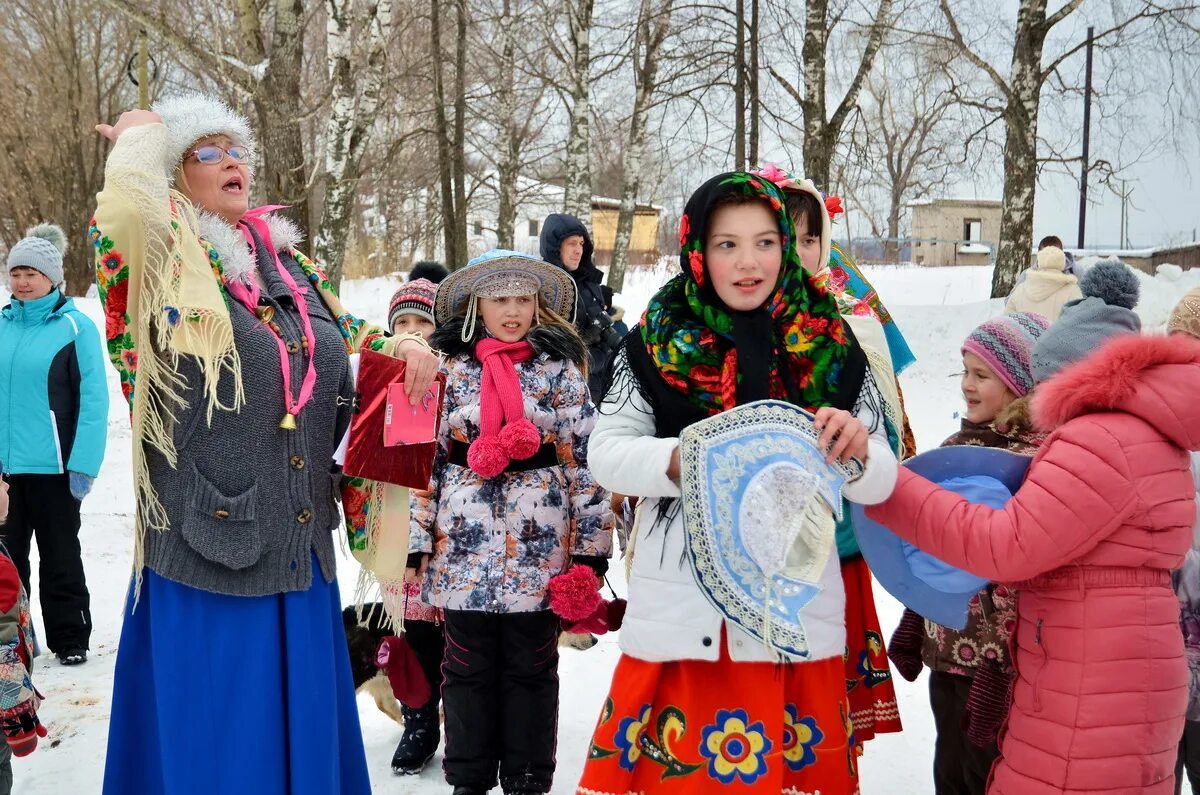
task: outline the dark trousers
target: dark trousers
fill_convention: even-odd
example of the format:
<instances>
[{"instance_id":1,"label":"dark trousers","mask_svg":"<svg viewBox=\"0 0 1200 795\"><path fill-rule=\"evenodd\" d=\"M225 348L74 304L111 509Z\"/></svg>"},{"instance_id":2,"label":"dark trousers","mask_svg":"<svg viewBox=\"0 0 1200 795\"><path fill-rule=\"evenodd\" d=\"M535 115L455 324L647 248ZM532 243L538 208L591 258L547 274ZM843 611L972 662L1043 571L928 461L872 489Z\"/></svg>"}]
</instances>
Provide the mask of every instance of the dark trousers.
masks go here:
<instances>
[{"instance_id":1,"label":"dark trousers","mask_svg":"<svg viewBox=\"0 0 1200 795\"><path fill-rule=\"evenodd\" d=\"M413 651L430 685L432 698L421 709L436 709L439 705L442 686L442 666L444 651L444 633L442 624L418 620L405 620L404 630L410 647Z\"/></svg>"},{"instance_id":2,"label":"dark trousers","mask_svg":"<svg viewBox=\"0 0 1200 795\"><path fill-rule=\"evenodd\" d=\"M937 733L935 745L934 778L936 795L984 795L992 764L1000 756L996 743L982 749L970 741L962 726L968 695L972 682L971 678L935 671L930 674L930 699Z\"/></svg>"},{"instance_id":3,"label":"dark trousers","mask_svg":"<svg viewBox=\"0 0 1200 795\"><path fill-rule=\"evenodd\" d=\"M1200 721L1187 720L1185 724L1184 733L1180 742L1175 775L1176 780L1175 789L1175 795L1181 795L1184 782L1184 769L1190 782L1190 794L1195 795L1200 795Z\"/></svg>"},{"instance_id":4,"label":"dark trousers","mask_svg":"<svg viewBox=\"0 0 1200 795\"><path fill-rule=\"evenodd\" d=\"M36 537L39 554L39 593L46 645L54 653L88 648L91 630L90 599L86 584L79 539L80 525L80 505L70 493L68 475L10 475L5 478L11 487L9 513L2 529L3 541L17 569L26 591L31 594L29 557L31 540Z\"/></svg>"},{"instance_id":5,"label":"dark trousers","mask_svg":"<svg viewBox=\"0 0 1200 795\"><path fill-rule=\"evenodd\" d=\"M557 678L559 620L551 611L505 614L446 610L443 700L446 734L444 770L448 784L486 789L496 786L498 770L500 784L506 792L517 790L549 793L554 772L559 683Z\"/></svg>"}]
</instances>

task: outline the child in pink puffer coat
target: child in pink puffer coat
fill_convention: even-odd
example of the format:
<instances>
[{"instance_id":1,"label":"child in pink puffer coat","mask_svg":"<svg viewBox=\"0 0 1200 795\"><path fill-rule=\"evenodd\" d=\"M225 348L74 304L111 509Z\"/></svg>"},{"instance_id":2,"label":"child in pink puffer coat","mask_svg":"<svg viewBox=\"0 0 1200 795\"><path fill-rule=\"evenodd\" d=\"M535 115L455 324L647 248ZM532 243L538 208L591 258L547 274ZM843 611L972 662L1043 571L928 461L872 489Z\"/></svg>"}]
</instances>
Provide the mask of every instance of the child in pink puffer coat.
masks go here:
<instances>
[{"instance_id":1,"label":"child in pink puffer coat","mask_svg":"<svg viewBox=\"0 0 1200 795\"><path fill-rule=\"evenodd\" d=\"M1003 511L972 504L903 469L892 498L867 513L932 555L994 581L1017 584L1018 630L1015 638L1017 681L988 795L1168 795L1173 791L1176 754L1187 705L1188 673L1170 572L1180 565L1191 541L1196 511L1188 451L1200 448L1200 343L1177 337L1138 337L1137 279L1121 264L1096 265L1080 282L1085 298L1067 304L1060 321L1043 335L1034 350L1034 420L1050 434L1032 463L1026 481Z\"/></svg>"}]
</instances>

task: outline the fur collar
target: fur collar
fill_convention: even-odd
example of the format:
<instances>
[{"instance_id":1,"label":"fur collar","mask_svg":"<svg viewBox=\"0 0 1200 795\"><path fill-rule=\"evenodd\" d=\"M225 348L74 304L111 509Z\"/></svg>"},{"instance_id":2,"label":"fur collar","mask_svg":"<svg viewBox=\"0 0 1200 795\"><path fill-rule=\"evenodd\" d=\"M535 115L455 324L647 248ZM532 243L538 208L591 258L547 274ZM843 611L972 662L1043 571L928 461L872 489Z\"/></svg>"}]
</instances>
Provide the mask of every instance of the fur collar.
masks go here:
<instances>
[{"instance_id":1,"label":"fur collar","mask_svg":"<svg viewBox=\"0 0 1200 795\"><path fill-rule=\"evenodd\" d=\"M199 236L213 247L220 256L222 272L227 279L247 279L256 266L249 247L240 231L212 213L196 210ZM276 214L270 214L265 218L275 250L281 253L298 247L304 239L300 230L291 220Z\"/></svg>"},{"instance_id":2,"label":"fur collar","mask_svg":"<svg viewBox=\"0 0 1200 795\"><path fill-rule=\"evenodd\" d=\"M582 340L574 329L556 324L545 324L532 327L526 337L537 355L545 354L552 360L570 360L582 369L587 356L586 349ZM483 322L477 322L472 340L466 343L461 340L464 318L454 318L437 328L430 339L430 344L450 358L465 354L473 356L475 343L484 336Z\"/></svg>"},{"instance_id":3,"label":"fur collar","mask_svg":"<svg viewBox=\"0 0 1200 795\"><path fill-rule=\"evenodd\" d=\"M1038 387L1033 399L1033 417L1040 430L1052 431L1073 419L1087 414L1107 412L1121 412L1139 416L1184 449L1200 450L1200 403L1195 397L1200 391L1200 342L1182 335L1162 336L1124 335L1111 340L1083 360L1067 368Z\"/></svg>"}]
</instances>

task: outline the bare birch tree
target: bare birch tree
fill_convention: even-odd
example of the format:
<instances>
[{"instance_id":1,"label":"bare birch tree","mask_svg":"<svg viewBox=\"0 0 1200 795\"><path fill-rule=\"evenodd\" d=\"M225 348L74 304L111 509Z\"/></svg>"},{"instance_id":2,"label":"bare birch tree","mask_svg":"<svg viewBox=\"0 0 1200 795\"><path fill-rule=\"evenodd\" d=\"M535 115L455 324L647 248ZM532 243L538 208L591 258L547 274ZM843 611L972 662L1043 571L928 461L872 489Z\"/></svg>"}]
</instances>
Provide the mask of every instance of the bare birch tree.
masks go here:
<instances>
[{"instance_id":1,"label":"bare birch tree","mask_svg":"<svg viewBox=\"0 0 1200 795\"><path fill-rule=\"evenodd\" d=\"M391 38L394 0L375 0L359 4L352 0L327 0L327 57L329 68L331 106L325 133L324 196L321 217L314 239L313 253L324 265L331 280L339 284L363 158L377 117L384 70L384 52ZM355 58L355 33L362 53L361 58Z\"/></svg>"},{"instance_id":2,"label":"bare birch tree","mask_svg":"<svg viewBox=\"0 0 1200 795\"><path fill-rule=\"evenodd\" d=\"M948 0L939 0L939 7L948 29L945 34L926 34L935 39L951 43L964 58L986 76L1000 95L998 109L1005 126L1004 150L1004 186L1002 202L1000 238L992 285L992 297L1001 297L1010 293L1019 273L1028 266L1033 246L1033 224L1037 179L1040 165L1038 123L1044 89L1052 77L1058 77L1063 62L1085 48L1082 41L1057 52L1048 64L1042 64L1047 37L1053 29L1066 21L1082 7L1084 0L1068 0L1051 14L1048 9L1048 0L1021 0L1017 13L1010 68L1007 75L1003 74L967 40L960 26L959 17ZM1156 5L1137 2L1127 9L1115 3L1112 10L1116 16L1112 25L1096 34L1095 41L1101 44L1116 37L1141 20L1170 20L1187 27L1187 20L1175 19L1177 15L1194 12L1195 5Z\"/></svg>"},{"instance_id":3,"label":"bare birch tree","mask_svg":"<svg viewBox=\"0 0 1200 795\"><path fill-rule=\"evenodd\" d=\"M628 140L623 155L623 185L612 259L606 283L615 291L622 291L635 217L638 195L642 186L644 159L646 155L648 118L659 86L658 81L660 57L671 26L673 0L641 0L633 57L635 95L630 119Z\"/></svg>"},{"instance_id":4,"label":"bare birch tree","mask_svg":"<svg viewBox=\"0 0 1200 795\"><path fill-rule=\"evenodd\" d=\"M594 0L568 0L564 5L571 48L569 65L571 94L569 134L566 146L564 212L578 217L587 228L591 229L591 195L590 127L591 37Z\"/></svg>"},{"instance_id":5,"label":"bare birch tree","mask_svg":"<svg viewBox=\"0 0 1200 795\"><path fill-rule=\"evenodd\" d=\"M456 45L455 49L453 87L453 119L447 117L446 77L443 54L440 6L439 0L431 0L431 43L430 54L434 78L434 111L438 144L439 177L441 197L444 250L447 267L457 269L467 263L465 126L466 104L465 90L466 80L467 19L468 13L465 0L454 1Z\"/></svg>"},{"instance_id":6,"label":"bare birch tree","mask_svg":"<svg viewBox=\"0 0 1200 795\"><path fill-rule=\"evenodd\" d=\"M871 20L865 27L865 39L854 75L832 114L828 114L829 42L834 23L830 0L806 0L800 86L769 64L767 70L799 107L803 115L804 144L803 149L804 175L820 186L828 186L830 182L830 165L845 123L858 102L858 98L892 23L893 0L880 0Z\"/></svg>"}]
</instances>

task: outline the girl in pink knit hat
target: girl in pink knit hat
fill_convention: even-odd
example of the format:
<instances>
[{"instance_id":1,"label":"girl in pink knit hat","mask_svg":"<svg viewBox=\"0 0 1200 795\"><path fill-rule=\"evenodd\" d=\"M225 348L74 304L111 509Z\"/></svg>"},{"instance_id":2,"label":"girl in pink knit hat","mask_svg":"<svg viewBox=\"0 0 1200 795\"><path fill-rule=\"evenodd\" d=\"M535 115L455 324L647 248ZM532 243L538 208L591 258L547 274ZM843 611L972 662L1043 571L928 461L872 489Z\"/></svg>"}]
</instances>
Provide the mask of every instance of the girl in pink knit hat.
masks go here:
<instances>
[{"instance_id":1,"label":"girl in pink knit hat","mask_svg":"<svg viewBox=\"0 0 1200 795\"><path fill-rule=\"evenodd\" d=\"M999 753L996 737L1010 698L1013 667L1007 650L1016 624L1015 592L1005 586L992 584L980 591L970 602L966 627L962 631L944 627L907 609L888 647L888 654L903 677L915 682L923 665L930 668L929 689L936 731L934 777L936 795L984 795L988 774ZM961 429L943 442L942 446L970 445L999 448L1031 457L1046 436L1031 429L1027 402L1033 387L1031 360L1033 345L1050 324L1043 316L1030 313L1015 313L991 319L970 332L962 347L963 369L960 389L966 406Z\"/></svg>"},{"instance_id":2,"label":"girl in pink knit hat","mask_svg":"<svg viewBox=\"0 0 1200 795\"><path fill-rule=\"evenodd\" d=\"M455 795L481 795L499 783L507 795L550 793L553 780L558 703L557 648L560 620L550 609L549 580L577 563L604 574L611 551L613 522L607 493L594 481L587 465L587 439L596 418L586 382L586 348L569 321L575 305L574 284L565 271L530 256L508 251L491 251L452 274L438 286L434 309L438 328L429 342L445 354L445 398L430 490L412 493L409 577L421 577L423 598L444 611L445 649L442 692L446 737L444 771Z\"/></svg>"}]
</instances>

